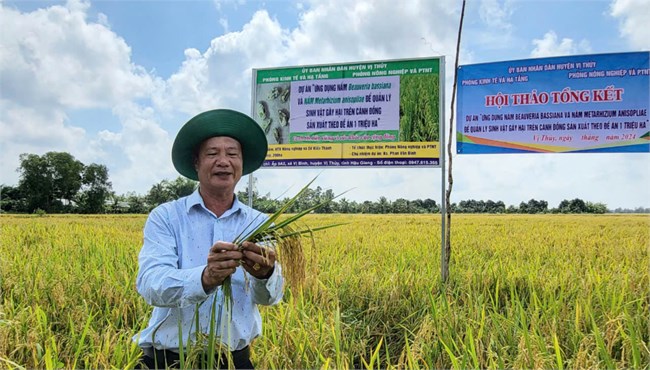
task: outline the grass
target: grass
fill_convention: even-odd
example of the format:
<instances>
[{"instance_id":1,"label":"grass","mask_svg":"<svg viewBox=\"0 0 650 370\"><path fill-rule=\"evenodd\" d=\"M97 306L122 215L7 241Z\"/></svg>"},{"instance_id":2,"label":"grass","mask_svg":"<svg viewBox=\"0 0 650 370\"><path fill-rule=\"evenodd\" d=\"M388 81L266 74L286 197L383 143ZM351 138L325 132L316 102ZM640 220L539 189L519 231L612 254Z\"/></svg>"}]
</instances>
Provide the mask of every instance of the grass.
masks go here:
<instances>
[{"instance_id":1,"label":"grass","mask_svg":"<svg viewBox=\"0 0 650 370\"><path fill-rule=\"evenodd\" d=\"M344 222L349 224L314 233L315 244L305 243L306 276L301 289L288 290L281 305L262 308L265 332L252 346L253 361L260 368L650 368L650 319L649 264L650 218L646 215L456 215L452 233L452 254L450 284L440 286L439 215L306 215L302 222L312 226ZM0 368L132 368L140 353L130 340L149 319L150 309L136 293L134 284L145 216L0 216Z\"/></svg>"}]
</instances>

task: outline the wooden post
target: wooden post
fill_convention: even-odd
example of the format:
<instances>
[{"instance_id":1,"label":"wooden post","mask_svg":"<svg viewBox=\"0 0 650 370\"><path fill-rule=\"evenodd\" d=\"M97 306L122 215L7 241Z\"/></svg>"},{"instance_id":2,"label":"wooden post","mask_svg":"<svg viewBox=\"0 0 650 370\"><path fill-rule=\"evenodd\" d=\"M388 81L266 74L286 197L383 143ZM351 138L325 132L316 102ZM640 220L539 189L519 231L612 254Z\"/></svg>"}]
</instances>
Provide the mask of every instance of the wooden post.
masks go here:
<instances>
[{"instance_id":1,"label":"wooden post","mask_svg":"<svg viewBox=\"0 0 650 370\"><path fill-rule=\"evenodd\" d=\"M457 86L457 73L459 61L460 45L466 0L463 0L459 24L456 53L453 88L452 92L449 131L447 146L448 170L448 184L445 196L445 202L447 213L447 218L445 234L445 244L443 248L441 265L442 275L442 282L445 283L449 280L449 266L451 251L451 212L450 197L453 185L452 166L452 143L455 136L454 131L454 108Z\"/></svg>"}]
</instances>

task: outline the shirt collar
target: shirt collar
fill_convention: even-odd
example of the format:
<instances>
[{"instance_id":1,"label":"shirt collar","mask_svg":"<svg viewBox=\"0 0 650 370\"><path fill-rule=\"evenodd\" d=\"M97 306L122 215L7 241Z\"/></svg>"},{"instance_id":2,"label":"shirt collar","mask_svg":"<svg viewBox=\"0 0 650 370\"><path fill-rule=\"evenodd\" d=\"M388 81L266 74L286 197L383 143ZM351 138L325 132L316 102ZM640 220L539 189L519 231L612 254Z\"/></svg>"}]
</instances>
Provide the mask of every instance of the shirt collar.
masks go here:
<instances>
[{"instance_id":1,"label":"shirt collar","mask_svg":"<svg viewBox=\"0 0 650 370\"><path fill-rule=\"evenodd\" d=\"M186 198L186 211L189 213L192 208L198 205L202 207L203 209L208 210L204 203L204 201L199 192L198 187L195 191ZM221 217L226 217L230 215L240 211L244 212L245 210L242 203L238 199L235 193L233 204L231 208L224 213Z\"/></svg>"}]
</instances>

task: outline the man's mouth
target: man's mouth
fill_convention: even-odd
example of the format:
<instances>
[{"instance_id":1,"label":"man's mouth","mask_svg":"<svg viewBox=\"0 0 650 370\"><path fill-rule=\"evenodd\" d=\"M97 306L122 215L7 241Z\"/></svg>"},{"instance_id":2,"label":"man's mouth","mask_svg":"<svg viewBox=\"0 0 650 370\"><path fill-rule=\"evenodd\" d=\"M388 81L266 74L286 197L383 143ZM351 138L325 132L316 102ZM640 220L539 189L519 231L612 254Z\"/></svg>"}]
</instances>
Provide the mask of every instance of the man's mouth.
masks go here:
<instances>
[{"instance_id":1,"label":"man's mouth","mask_svg":"<svg viewBox=\"0 0 650 370\"><path fill-rule=\"evenodd\" d=\"M225 171L216 171L218 172L214 172L213 175L220 177L224 176L228 176L231 175L231 172Z\"/></svg>"}]
</instances>

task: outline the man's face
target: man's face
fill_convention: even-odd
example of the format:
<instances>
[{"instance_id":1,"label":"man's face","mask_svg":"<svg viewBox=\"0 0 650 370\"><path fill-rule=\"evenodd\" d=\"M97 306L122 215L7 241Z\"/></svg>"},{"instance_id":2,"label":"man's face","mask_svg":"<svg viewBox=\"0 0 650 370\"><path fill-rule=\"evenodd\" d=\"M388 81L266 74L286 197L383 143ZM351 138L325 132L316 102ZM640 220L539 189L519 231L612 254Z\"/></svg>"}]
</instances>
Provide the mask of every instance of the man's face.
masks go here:
<instances>
[{"instance_id":1,"label":"man's face","mask_svg":"<svg viewBox=\"0 0 650 370\"><path fill-rule=\"evenodd\" d=\"M229 194L234 193L235 186L242 176L243 159L240 142L230 137L221 136L210 138L201 143L195 165L198 175L200 186L204 189L215 192L225 192Z\"/></svg>"}]
</instances>

